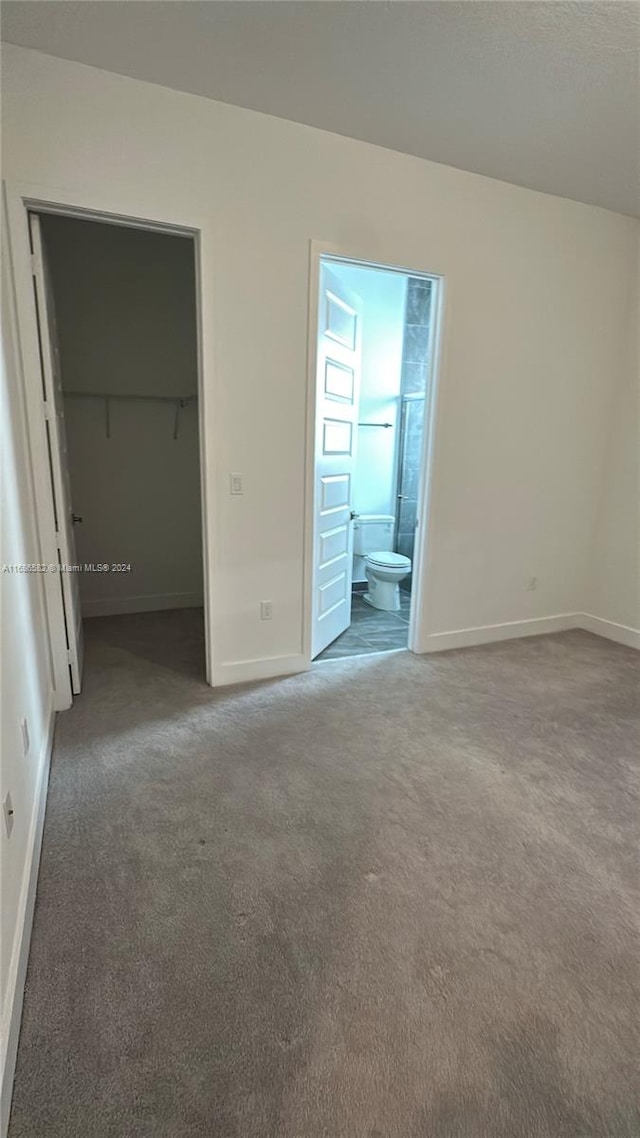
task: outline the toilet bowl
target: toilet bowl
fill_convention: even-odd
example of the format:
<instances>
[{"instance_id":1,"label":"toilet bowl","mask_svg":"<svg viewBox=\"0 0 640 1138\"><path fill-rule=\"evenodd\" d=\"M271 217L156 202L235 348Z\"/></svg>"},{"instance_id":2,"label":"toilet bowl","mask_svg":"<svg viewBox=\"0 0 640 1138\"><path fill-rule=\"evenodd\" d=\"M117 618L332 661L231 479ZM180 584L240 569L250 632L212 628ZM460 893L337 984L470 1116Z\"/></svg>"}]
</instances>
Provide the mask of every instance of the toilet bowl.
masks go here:
<instances>
[{"instance_id":1,"label":"toilet bowl","mask_svg":"<svg viewBox=\"0 0 640 1138\"><path fill-rule=\"evenodd\" d=\"M384 611L398 611L400 607L399 583L406 578L411 571L411 559L403 555L388 551L377 551L366 554L364 558L366 576L368 584L368 592L364 594L364 600L374 607Z\"/></svg>"}]
</instances>

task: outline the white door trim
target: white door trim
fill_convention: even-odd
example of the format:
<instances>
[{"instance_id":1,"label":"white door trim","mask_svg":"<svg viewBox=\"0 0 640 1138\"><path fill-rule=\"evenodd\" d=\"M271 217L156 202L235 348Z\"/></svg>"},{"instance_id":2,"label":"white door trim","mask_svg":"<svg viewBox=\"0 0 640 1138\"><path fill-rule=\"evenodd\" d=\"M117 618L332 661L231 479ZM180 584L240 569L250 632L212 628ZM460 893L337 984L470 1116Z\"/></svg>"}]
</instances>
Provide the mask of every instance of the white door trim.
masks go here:
<instances>
[{"instance_id":1,"label":"white door trim","mask_svg":"<svg viewBox=\"0 0 640 1138\"><path fill-rule=\"evenodd\" d=\"M329 257L365 268L375 268L429 278L437 283L435 302L430 331L430 355L432 362L430 389L425 404L420 500L418 510L418 524L414 554L413 581L408 647L414 653L428 652L428 641L423 632L428 605L429 571L433 561L431 538L433 533L438 440L441 435L442 401L440 397L442 384L445 300L445 288L447 292L447 311L449 310L450 282L443 273L422 266L399 264L366 251L314 239L310 242L306 428L305 467L305 500L302 651L306 666L311 667L312 607L314 532L315 443L315 424L317 400L316 380L320 263L322 257Z\"/></svg>"},{"instance_id":2,"label":"white door trim","mask_svg":"<svg viewBox=\"0 0 640 1138\"><path fill-rule=\"evenodd\" d=\"M213 237L211 221L203 217L167 215L143 204L103 197L90 191L5 181L4 193L15 312L29 442L29 456L36 497L36 523L42 564L56 563L54 509L46 452L46 441L38 343L38 330L31 271L28 211L47 212L191 237L194 241L196 277L198 355L198 394L206 670L207 683L211 683L216 673L212 631L213 625L215 557L212 536L216 529L214 515L214 471L212 450L214 382L212 341L213 283L212 277ZM65 643L62 598L56 574L45 574L45 593L50 646L53 668L55 710L62 710L70 706L72 700Z\"/></svg>"}]
</instances>

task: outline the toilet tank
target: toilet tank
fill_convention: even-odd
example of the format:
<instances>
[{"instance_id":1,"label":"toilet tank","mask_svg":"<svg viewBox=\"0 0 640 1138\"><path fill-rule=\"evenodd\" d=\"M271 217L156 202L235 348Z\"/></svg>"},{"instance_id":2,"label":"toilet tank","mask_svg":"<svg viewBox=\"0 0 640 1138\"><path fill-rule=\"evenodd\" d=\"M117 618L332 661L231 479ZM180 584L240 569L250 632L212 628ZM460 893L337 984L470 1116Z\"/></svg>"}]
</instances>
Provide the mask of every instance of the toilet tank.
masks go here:
<instances>
[{"instance_id":1,"label":"toilet tank","mask_svg":"<svg viewBox=\"0 0 640 1138\"><path fill-rule=\"evenodd\" d=\"M354 522L354 555L359 556L364 556L369 553L380 551L391 551L393 547L395 518L391 515L363 515L357 516Z\"/></svg>"}]
</instances>

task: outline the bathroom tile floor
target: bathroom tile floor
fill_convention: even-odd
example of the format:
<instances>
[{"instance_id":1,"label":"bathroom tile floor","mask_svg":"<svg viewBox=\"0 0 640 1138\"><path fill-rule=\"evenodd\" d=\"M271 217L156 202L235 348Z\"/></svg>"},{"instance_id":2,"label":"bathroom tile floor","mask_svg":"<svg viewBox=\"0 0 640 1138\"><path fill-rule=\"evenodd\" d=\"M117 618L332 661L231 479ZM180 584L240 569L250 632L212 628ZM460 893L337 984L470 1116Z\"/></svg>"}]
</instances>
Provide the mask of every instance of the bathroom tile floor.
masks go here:
<instances>
[{"instance_id":1,"label":"bathroom tile floor","mask_svg":"<svg viewBox=\"0 0 640 1138\"><path fill-rule=\"evenodd\" d=\"M353 592L352 599L351 624L349 628L332 642L316 659L321 662L359 655L368 654L407 647L410 613L410 594L400 589L401 609L397 612L384 612L376 609L365 602L361 593Z\"/></svg>"}]
</instances>

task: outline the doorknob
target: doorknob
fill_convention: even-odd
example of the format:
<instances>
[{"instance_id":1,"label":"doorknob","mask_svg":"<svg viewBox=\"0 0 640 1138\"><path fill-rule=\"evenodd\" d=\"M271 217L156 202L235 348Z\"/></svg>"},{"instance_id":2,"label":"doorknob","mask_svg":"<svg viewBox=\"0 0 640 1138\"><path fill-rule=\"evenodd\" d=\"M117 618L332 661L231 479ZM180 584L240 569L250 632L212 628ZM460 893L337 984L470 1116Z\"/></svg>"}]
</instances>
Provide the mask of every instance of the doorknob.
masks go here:
<instances>
[{"instance_id":1,"label":"doorknob","mask_svg":"<svg viewBox=\"0 0 640 1138\"><path fill-rule=\"evenodd\" d=\"M359 517L358 513L352 510L350 512L350 520L354 520Z\"/></svg>"},{"instance_id":2,"label":"doorknob","mask_svg":"<svg viewBox=\"0 0 640 1138\"><path fill-rule=\"evenodd\" d=\"M83 517L74 513L72 513L71 517L72 523L74 526L83 522Z\"/></svg>"}]
</instances>

